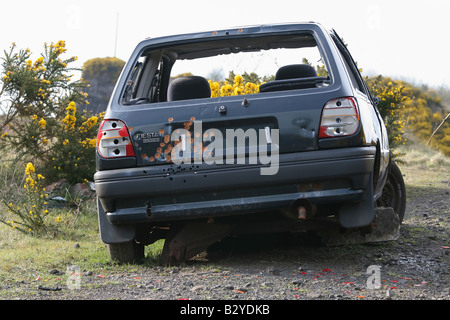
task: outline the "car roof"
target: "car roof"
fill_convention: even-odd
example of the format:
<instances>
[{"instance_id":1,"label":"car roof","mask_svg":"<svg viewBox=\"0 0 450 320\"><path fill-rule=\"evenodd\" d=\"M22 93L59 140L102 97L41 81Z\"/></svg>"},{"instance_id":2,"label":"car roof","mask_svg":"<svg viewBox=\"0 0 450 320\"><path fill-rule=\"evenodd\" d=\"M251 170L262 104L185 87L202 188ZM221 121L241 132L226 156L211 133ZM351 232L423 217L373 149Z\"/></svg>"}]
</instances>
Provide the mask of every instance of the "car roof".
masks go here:
<instances>
[{"instance_id":1,"label":"car roof","mask_svg":"<svg viewBox=\"0 0 450 320\"><path fill-rule=\"evenodd\" d=\"M196 39L211 39L230 36L237 37L252 35L267 35L277 33L295 33L305 31L321 30L324 31L324 27L319 23L310 21L311 22L297 22L289 23L267 24L233 27L226 29L193 32L189 33L185 33L146 38L140 43L148 45L160 43L174 42L187 40L192 41Z\"/></svg>"}]
</instances>

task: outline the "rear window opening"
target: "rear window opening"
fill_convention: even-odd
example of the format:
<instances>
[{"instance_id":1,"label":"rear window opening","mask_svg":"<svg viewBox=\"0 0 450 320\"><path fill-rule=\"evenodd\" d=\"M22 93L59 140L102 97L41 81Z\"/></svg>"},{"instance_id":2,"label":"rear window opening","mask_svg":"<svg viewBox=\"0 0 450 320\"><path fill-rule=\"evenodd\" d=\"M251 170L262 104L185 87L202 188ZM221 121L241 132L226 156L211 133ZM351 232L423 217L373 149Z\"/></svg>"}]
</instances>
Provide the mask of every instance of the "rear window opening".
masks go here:
<instances>
[{"instance_id":1,"label":"rear window opening","mask_svg":"<svg viewBox=\"0 0 450 320\"><path fill-rule=\"evenodd\" d=\"M122 104L142 104L193 99L255 94L266 92L320 87L328 85L330 81L327 65L312 34L298 34L257 37L241 37L235 38L225 37L208 41L195 42L154 49L150 48L144 51L128 78L123 92L122 99Z\"/></svg>"}]
</instances>

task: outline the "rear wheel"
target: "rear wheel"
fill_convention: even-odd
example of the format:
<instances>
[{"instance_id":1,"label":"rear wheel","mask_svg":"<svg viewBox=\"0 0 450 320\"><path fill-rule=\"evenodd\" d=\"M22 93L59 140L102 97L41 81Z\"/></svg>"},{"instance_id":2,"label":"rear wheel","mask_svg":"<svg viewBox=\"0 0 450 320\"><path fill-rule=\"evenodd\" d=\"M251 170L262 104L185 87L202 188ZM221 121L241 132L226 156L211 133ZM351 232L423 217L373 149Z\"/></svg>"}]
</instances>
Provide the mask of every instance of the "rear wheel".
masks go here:
<instances>
[{"instance_id":1,"label":"rear wheel","mask_svg":"<svg viewBox=\"0 0 450 320\"><path fill-rule=\"evenodd\" d=\"M395 213L398 215L400 224L403 220L406 208L406 191L404 182L402 174L399 168L395 162L391 162L389 169L389 174L381 196L376 203L378 207L392 207Z\"/></svg>"},{"instance_id":2,"label":"rear wheel","mask_svg":"<svg viewBox=\"0 0 450 320\"><path fill-rule=\"evenodd\" d=\"M121 243L117 243L107 244L109 254L111 259L120 263L136 263L141 261L144 257L144 245L137 243L134 240L129 242Z\"/></svg>"}]
</instances>

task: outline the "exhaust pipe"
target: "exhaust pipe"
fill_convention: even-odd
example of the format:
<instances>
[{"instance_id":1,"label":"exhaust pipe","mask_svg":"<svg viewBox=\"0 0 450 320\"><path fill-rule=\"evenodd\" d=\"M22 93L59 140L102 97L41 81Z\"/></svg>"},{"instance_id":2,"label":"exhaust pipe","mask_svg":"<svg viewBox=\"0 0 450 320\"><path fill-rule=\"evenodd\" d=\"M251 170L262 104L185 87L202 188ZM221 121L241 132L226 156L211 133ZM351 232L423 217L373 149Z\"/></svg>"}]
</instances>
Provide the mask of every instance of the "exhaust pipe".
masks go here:
<instances>
[{"instance_id":1,"label":"exhaust pipe","mask_svg":"<svg viewBox=\"0 0 450 320\"><path fill-rule=\"evenodd\" d=\"M312 217L316 214L316 206L305 200L296 200L291 206L289 212L290 212L289 216L295 220L300 221L302 221L308 219Z\"/></svg>"},{"instance_id":2,"label":"exhaust pipe","mask_svg":"<svg viewBox=\"0 0 450 320\"><path fill-rule=\"evenodd\" d=\"M297 209L297 215L298 213L297 219L300 220L305 220L307 216L307 209L303 206L298 206Z\"/></svg>"}]
</instances>

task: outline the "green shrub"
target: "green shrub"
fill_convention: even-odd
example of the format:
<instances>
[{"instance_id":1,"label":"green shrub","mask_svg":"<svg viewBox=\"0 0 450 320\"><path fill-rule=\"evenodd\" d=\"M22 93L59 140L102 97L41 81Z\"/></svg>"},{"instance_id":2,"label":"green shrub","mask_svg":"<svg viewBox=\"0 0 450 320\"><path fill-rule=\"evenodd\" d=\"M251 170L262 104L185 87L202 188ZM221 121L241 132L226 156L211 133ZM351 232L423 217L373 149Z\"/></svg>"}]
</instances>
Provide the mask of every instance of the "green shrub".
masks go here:
<instances>
[{"instance_id":1,"label":"green shrub","mask_svg":"<svg viewBox=\"0 0 450 320\"><path fill-rule=\"evenodd\" d=\"M365 78L368 86L374 96L378 97L380 100L377 107L385 123L387 129L390 148L395 149L406 143L406 138L404 137L406 120L404 113L405 107L405 102L409 100L409 98L404 92L405 87L400 83L391 80L391 79L378 76L379 77Z\"/></svg>"},{"instance_id":2,"label":"green shrub","mask_svg":"<svg viewBox=\"0 0 450 320\"><path fill-rule=\"evenodd\" d=\"M78 59L73 57L65 59L61 58L67 50L63 40L56 43L45 44L43 54L33 62L31 58L31 52L27 49L18 51L14 43L2 59L0 85L0 111L2 115L0 119L0 151L15 155L17 161L25 162L33 162L36 167L47 179L47 183L64 178L70 183L74 183L92 179L95 168L95 140L101 115L93 115L76 107L80 104L87 104L87 94L83 91L88 85L82 80L72 81L73 73L76 69L68 66Z\"/></svg>"},{"instance_id":3,"label":"green shrub","mask_svg":"<svg viewBox=\"0 0 450 320\"><path fill-rule=\"evenodd\" d=\"M46 221L46 218L49 212L46 205L47 205L46 199L47 195L42 183L45 177L40 174L36 173L35 169L32 163L28 163L25 169L26 179L25 179L23 199L22 199L20 204L13 203L14 200L11 200L4 197L2 201L9 211L9 216L2 213L0 215L0 222L5 224L25 234L41 235L49 231L49 226ZM54 221L59 222L58 218Z\"/></svg>"}]
</instances>

